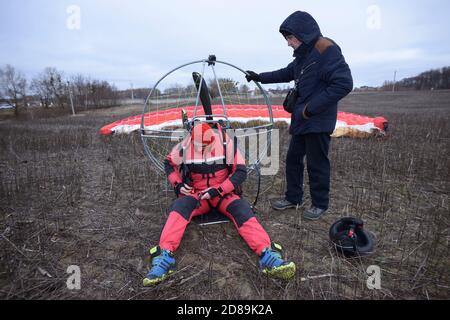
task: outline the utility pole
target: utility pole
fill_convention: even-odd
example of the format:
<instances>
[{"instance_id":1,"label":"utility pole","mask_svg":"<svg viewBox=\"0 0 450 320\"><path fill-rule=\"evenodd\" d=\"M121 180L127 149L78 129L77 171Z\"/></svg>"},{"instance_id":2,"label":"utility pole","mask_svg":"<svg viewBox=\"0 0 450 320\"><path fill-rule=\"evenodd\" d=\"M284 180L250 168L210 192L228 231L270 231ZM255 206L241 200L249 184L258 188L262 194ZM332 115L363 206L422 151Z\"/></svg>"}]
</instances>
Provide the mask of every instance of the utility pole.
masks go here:
<instances>
[{"instance_id":1,"label":"utility pole","mask_svg":"<svg viewBox=\"0 0 450 320\"><path fill-rule=\"evenodd\" d=\"M134 93L133 88L133 84L131 81L131 99L134 100Z\"/></svg>"},{"instance_id":2,"label":"utility pole","mask_svg":"<svg viewBox=\"0 0 450 320\"><path fill-rule=\"evenodd\" d=\"M395 69L394 73L394 77L393 82L392 92L395 92L396 79L396 75L397 71Z\"/></svg>"},{"instance_id":3,"label":"utility pole","mask_svg":"<svg viewBox=\"0 0 450 320\"><path fill-rule=\"evenodd\" d=\"M75 115L75 112L73 102L72 94L71 85L69 81L67 81L69 93L70 100L72 112L72 115Z\"/></svg>"}]
</instances>

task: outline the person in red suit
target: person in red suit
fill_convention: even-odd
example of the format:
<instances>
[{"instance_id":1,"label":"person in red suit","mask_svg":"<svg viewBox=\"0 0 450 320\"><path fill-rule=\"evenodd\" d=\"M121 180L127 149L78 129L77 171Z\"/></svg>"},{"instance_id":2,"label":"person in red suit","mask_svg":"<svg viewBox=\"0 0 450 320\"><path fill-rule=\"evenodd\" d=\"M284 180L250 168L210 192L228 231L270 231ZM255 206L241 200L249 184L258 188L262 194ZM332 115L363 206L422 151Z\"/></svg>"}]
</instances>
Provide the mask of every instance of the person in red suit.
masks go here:
<instances>
[{"instance_id":1,"label":"person in red suit","mask_svg":"<svg viewBox=\"0 0 450 320\"><path fill-rule=\"evenodd\" d=\"M152 259L152 267L143 281L144 286L157 284L166 279L168 275L174 271L176 265L174 255L181 242L184 233L187 226L195 216L206 214L215 209L229 218L237 229L240 235L248 245L260 258L260 266L263 273L276 278L289 279L295 275L296 266L294 262L285 261L281 256L281 246L272 242L264 229L258 221L249 203L239 195L240 186L245 181L247 174L245 161L235 143L219 125L197 122L189 135L172 149L165 159L165 171L169 182L174 188L177 198L169 208L169 215L161 234L158 246L152 248L150 252Z\"/></svg>"}]
</instances>

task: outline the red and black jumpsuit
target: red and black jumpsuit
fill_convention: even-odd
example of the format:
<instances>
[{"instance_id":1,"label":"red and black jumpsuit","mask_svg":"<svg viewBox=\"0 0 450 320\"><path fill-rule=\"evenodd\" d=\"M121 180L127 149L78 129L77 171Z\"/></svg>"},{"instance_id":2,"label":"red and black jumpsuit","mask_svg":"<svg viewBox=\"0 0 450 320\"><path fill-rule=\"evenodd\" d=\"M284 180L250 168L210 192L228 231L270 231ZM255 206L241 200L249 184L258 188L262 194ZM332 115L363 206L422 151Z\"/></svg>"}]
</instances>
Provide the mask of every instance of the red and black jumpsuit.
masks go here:
<instances>
[{"instance_id":1,"label":"red and black jumpsuit","mask_svg":"<svg viewBox=\"0 0 450 320\"><path fill-rule=\"evenodd\" d=\"M183 160L187 168L190 184L193 188L193 194L188 196L180 195L170 206L168 218L161 234L159 246L163 249L173 252L179 247L181 240L187 226L193 217L210 212L214 208L229 218L235 225L240 235L248 245L256 254L261 255L262 251L270 246L271 242L268 235L256 218L249 203L234 192L245 181L247 174L245 162L239 150L233 146L233 141L220 130L215 130L215 138L211 149L198 151L194 146L190 136L175 146L165 160L165 170L169 181L173 187L182 182L181 165ZM208 200L199 200L198 193L210 187L216 188L219 192L219 196ZM227 143L222 143L224 135Z\"/></svg>"}]
</instances>

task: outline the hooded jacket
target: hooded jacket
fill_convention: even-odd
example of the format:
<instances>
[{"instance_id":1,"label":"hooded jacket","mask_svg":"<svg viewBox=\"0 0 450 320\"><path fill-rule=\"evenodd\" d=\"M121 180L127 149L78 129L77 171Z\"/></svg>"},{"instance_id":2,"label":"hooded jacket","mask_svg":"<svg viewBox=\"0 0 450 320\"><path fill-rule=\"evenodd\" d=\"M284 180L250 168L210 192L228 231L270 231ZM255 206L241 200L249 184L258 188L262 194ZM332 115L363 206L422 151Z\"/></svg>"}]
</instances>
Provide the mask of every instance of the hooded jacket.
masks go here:
<instances>
[{"instance_id":1,"label":"hooded jacket","mask_svg":"<svg viewBox=\"0 0 450 320\"><path fill-rule=\"evenodd\" d=\"M295 80L295 87L299 95L291 117L290 134L297 135L312 133L332 133L335 128L337 117L337 103L353 90L353 82L350 69L343 56L340 47L332 40L322 36L319 26L312 16L305 12L296 11L287 18L280 26L280 33L290 33L303 42L294 52L294 60L285 68L276 71L261 73L260 77L261 83L281 83Z\"/></svg>"}]
</instances>

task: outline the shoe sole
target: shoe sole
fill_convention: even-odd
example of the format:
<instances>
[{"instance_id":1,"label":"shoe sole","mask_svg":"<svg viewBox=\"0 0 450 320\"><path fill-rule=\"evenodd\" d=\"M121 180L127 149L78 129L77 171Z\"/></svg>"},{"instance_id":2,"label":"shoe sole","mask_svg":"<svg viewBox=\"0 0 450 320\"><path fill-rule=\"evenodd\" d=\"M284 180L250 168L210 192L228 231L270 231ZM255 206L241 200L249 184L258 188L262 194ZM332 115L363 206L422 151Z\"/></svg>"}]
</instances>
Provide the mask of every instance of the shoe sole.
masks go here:
<instances>
[{"instance_id":1,"label":"shoe sole","mask_svg":"<svg viewBox=\"0 0 450 320\"><path fill-rule=\"evenodd\" d=\"M270 269L263 269L263 273L268 275L268 276L280 279L287 280L288 280L294 277L296 270L296 266L294 262L290 262L289 264L280 266L279 267L275 267L269 270Z\"/></svg>"},{"instance_id":2,"label":"shoe sole","mask_svg":"<svg viewBox=\"0 0 450 320\"><path fill-rule=\"evenodd\" d=\"M319 216L315 218L309 217L308 217L304 215L303 216L304 219L312 221L316 221L320 219L322 217L328 213L326 212L323 213Z\"/></svg>"},{"instance_id":3,"label":"shoe sole","mask_svg":"<svg viewBox=\"0 0 450 320\"><path fill-rule=\"evenodd\" d=\"M284 208L279 208L272 206L273 209L279 211L283 211L287 209L295 208L298 206L296 205L291 205L293 206L282 207Z\"/></svg>"},{"instance_id":4,"label":"shoe sole","mask_svg":"<svg viewBox=\"0 0 450 320\"><path fill-rule=\"evenodd\" d=\"M143 285L146 286L151 286L156 285L164 281L169 275L173 273L173 272L171 269L168 273L158 278L152 279L144 278L143 281Z\"/></svg>"}]
</instances>

